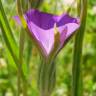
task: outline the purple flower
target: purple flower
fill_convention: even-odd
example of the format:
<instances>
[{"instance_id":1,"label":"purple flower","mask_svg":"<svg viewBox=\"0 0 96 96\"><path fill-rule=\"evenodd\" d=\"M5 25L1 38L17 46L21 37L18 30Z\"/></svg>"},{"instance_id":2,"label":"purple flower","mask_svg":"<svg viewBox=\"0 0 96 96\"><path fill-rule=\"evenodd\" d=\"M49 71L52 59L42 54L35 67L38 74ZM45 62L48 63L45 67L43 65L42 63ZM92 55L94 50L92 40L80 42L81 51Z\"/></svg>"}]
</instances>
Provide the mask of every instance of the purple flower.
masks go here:
<instances>
[{"instance_id":1,"label":"purple flower","mask_svg":"<svg viewBox=\"0 0 96 96\"><path fill-rule=\"evenodd\" d=\"M30 31L31 36L35 41L37 44L40 51L45 58L51 57L49 56L54 54L56 57L56 55L69 39L73 34L78 29L80 25L80 20L77 18L70 17L68 14L64 14L60 15L60 16L47 13L41 12L37 10L31 9L33 10L29 10L24 16L25 19L27 23L28 28ZM20 24L20 20L18 16L15 16L15 21L16 19L19 24Z\"/></svg>"}]
</instances>

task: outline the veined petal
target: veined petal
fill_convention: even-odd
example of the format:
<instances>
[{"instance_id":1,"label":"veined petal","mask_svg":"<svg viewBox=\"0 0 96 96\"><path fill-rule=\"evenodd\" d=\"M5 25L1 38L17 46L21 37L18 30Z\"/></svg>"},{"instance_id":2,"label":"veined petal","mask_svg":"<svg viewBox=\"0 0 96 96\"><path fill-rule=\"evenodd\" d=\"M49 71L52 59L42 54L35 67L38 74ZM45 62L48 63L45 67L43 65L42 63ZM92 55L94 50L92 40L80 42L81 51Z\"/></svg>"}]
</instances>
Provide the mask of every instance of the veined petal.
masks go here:
<instances>
[{"instance_id":1,"label":"veined petal","mask_svg":"<svg viewBox=\"0 0 96 96\"><path fill-rule=\"evenodd\" d=\"M74 33L80 26L79 24L75 23L69 23L67 24L63 25L65 26L61 26L58 28L61 35L61 40L60 38L61 42L61 45L63 48L62 44L63 46L64 44Z\"/></svg>"},{"instance_id":2,"label":"veined petal","mask_svg":"<svg viewBox=\"0 0 96 96\"><path fill-rule=\"evenodd\" d=\"M26 14L25 13L27 22L31 22L30 21L34 23L36 25L42 29L47 30L48 30L54 27L55 22L57 26L58 27L62 26L68 23L77 23L77 20L76 19L72 17L67 14L63 13L62 15L55 15L48 13L41 12L37 10L31 9L33 10L29 10Z\"/></svg>"},{"instance_id":3,"label":"veined petal","mask_svg":"<svg viewBox=\"0 0 96 96\"><path fill-rule=\"evenodd\" d=\"M57 50L63 47L64 43L70 38L68 37L71 37L74 32L79 28L80 24L78 21L78 19L76 18L71 17L67 14L63 14L59 16L60 15L55 15L47 13L41 12L37 10L31 9L33 10L29 10L25 15L24 13L24 17L27 23L27 25L33 38L35 38L35 40L38 44L39 49L43 50L42 51L42 54L46 57L48 57L51 53L52 49L53 51L54 45L54 24L56 24L58 29L58 32L60 32L60 46L58 46ZM18 15L17 17L16 15L15 19L20 25L20 21Z\"/></svg>"},{"instance_id":4,"label":"veined petal","mask_svg":"<svg viewBox=\"0 0 96 96\"><path fill-rule=\"evenodd\" d=\"M26 18L28 23L29 22L31 21L32 22L39 27L45 30L47 30L54 27L54 23L57 21L53 18L55 16L52 14L50 14L38 11L39 10L33 10L35 9L31 10L30 10L25 14L27 18Z\"/></svg>"},{"instance_id":5,"label":"veined petal","mask_svg":"<svg viewBox=\"0 0 96 96\"><path fill-rule=\"evenodd\" d=\"M28 25L29 30L30 28L31 35L34 35L35 37L38 41L37 41L40 46L43 50L44 51L44 55L46 55L47 56L50 52L53 46L54 42L54 34L52 30L44 30L34 24L35 23L29 22Z\"/></svg>"}]
</instances>

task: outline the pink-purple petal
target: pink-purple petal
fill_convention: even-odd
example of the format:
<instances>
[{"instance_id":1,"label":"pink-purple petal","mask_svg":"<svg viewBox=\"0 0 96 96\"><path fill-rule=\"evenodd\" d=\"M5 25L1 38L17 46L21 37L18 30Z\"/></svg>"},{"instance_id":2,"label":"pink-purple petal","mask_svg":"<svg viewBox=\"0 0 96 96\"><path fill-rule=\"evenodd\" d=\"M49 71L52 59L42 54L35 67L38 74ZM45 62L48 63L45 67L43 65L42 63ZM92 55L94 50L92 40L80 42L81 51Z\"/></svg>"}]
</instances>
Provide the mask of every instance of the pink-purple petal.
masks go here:
<instances>
[{"instance_id":1,"label":"pink-purple petal","mask_svg":"<svg viewBox=\"0 0 96 96\"><path fill-rule=\"evenodd\" d=\"M44 51L44 52L47 56L50 52L53 46L54 40L54 35L53 30L44 30L37 26L32 22L29 22L28 25L29 30L30 28L31 35L32 35L38 40L37 43L39 40L39 43L41 47Z\"/></svg>"},{"instance_id":2,"label":"pink-purple petal","mask_svg":"<svg viewBox=\"0 0 96 96\"><path fill-rule=\"evenodd\" d=\"M31 22L30 21L37 25L39 27L45 30L46 30L50 29L54 27L54 23L56 23L58 27L62 26L68 23L77 23L77 20L76 19L71 17L67 14L65 14L65 13L59 16L60 15L55 15L48 13L41 12L37 10L31 9L33 10L29 10L26 14L25 13L27 22Z\"/></svg>"},{"instance_id":3,"label":"pink-purple petal","mask_svg":"<svg viewBox=\"0 0 96 96\"><path fill-rule=\"evenodd\" d=\"M60 32L60 46L58 46L58 48L56 49L58 49L62 48L64 44L75 31L79 28L80 24L79 19L71 17L67 14L63 14L59 16L60 15L55 15L47 13L41 12L37 10L31 9L33 10L29 10L24 16L26 20L28 27L33 38L35 38L35 39L39 46L43 51L43 53L42 54L47 57L51 54L50 53L52 50L54 46L54 24L56 23L58 31ZM21 23L18 16L16 16L14 17L16 21L20 24L21 24Z\"/></svg>"}]
</instances>

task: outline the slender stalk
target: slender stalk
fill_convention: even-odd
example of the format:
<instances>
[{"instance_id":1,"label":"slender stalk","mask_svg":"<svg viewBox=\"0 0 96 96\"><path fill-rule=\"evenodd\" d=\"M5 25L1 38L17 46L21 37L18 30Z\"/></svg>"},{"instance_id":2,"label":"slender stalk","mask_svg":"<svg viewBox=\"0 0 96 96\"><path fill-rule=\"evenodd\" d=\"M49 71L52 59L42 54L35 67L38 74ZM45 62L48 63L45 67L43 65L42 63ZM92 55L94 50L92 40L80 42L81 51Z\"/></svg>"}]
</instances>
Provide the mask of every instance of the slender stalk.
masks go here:
<instances>
[{"instance_id":1,"label":"slender stalk","mask_svg":"<svg viewBox=\"0 0 96 96\"><path fill-rule=\"evenodd\" d=\"M51 96L52 93L54 89L56 81L56 68L55 70L56 66L55 63L51 62L50 64L48 63L44 60L43 59L39 68L39 72L37 73L39 73L38 80L39 89L40 95L38 96Z\"/></svg>"},{"instance_id":2,"label":"slender stalk","mask_svg":"<svg viewBox=\"0 0 96 96\"><path fill-rule=\"evenodd\" d=\"M16 91L13 84L12 84L12 79L11 79L11 76L12 76L12 71L10 71L12 67L11 67L11 64L13 64L13 62L11 61L13 59L10 57L10 54L9 54L8 49L6 49L6 54L7 54L7 56L4 57L6 58L7 60L6 60L7 61L7 70L8 70L8 81L10 83L10 87L12 91L13 96L16 96ZM7 57L8 55L9 57ZM10 58L10 60L8 58ZM7 58L6 57L7 57Z\"/></svg>"},{"instance_id":3,"label":"slender stalk","mask_svg":"<svg viewBox=\"0 0 96 96\"><path fill-rule=\"evenodd\" d=\"M3 6L1 0L0 1L0 27L2 31L1 30L3 38L7 47L10 52L10 53L12 56L14 60L14 61L18 67L17 63L18 65L18 47L16 43L15 39L12 33L12 31L8 22L8 20L6 14L5 14ZM15 53L14 51L15 49Z\"/></svg>"},{"instance_id":4,"label":"slender stalk","mask_svg":"<svg viewBox=\"0 0 96 96\"><path fill-rule=\"evenodd\" d=\"M24 10L21 10L25 13L28 9L28 0L21 0L22 8Z\"/></svg>"},{"instance_id":5,"label":"slender stalk","mask_svg":"<svg viewBox=\"0 0 96 96\"><path fill-rule=\"evenodd\" d=\"M30 39L31 38L27 38L27 49L26 56L25 60L29 71L29 65L31 57L32 51L32 44L30 43L32 43Z\"/></svg>"},{"instance_id":6,"label":"slender stalk","mask_svg":"<svg viewBox=\"0 0 96 96\"><path fill-rule=\"evenodd\" d=\"M20 66L18 69L17 75L18 73L17 78L17 85L18 89L17 92L17 96L20 96L21 92L21 79L20 70Z\"/></svg>"},{"instance_id":7,"label":"slender stalk","mask_svg":"<svg viewBox=\"0 0 96 96\"><path fill-rule=\"evenodd\" d=\"M19 68L19 63L20 65L18 57L18 47L12 32L10 25L9 25L7 17L4 11L3 6L1 0L0 1L0 27L2 31L0 32L2 32L2 36L4 39L6 45L8 49L8 50L10 53L17 67ZM18 71L18 75L20 72L22 75L22 77L25 81L26 79L23 72L22 73L22 69L19 73ZM19 84L19 83L18 82L18 84ZM19 91L20 91L20 90L19 89Z\"/></svg>"},{"instance_id":8,"label":"slender stalk","mask_svg":"<svg viewBox=\"0 0 96 96\"><path fill-rule=\"evenodd\" d=\"M19 60L18 73L18 92L20 96L20 90L22 90L23 94L23 96L27 96L27 87L25 83L25 81L22 77L22 72L21 74L22 70L23 59L23 55L24 45L25 37L24 30L21 30L20 35L19 48ZM22 87L20 86L21 84L22 82Z\"/></svg>"},{"instance_id":9,"label":"slender stalk","mask_svg":"<svg viewBox=\"0 0 96 96\"><path fill-rule=\"evenodd\" d=\"M23 32L21 30L20 34L19 47L19 59L18 70L17 75L18 73L17 83L18 89L17 94L18 92L18 96L20 96L22 88L21 87L21 82L22 78L21 73L22 69L23 57L23 52L24 44L24 40L23 39L25 38L22 38L23 33L22 35Z\"/></svg>"},{"instance_id":10,"label":"slender stalk","mask_svg":"<svg viewBox=\"0 0 96 96\"><path fill-rule=\"evenodd\" d=\"M14 42L16 46L17 46L13 33L10 26L6 15L4 11L3 4L2 6L2 1L0 0L0 16L2 13L3 18L0 17L0 20L3 22L1 19L5 18L4 19L5 24L6 23L5 27L6 25L8 32L6 33L9 33L11 38L12 38L12 42Z\"/></svg>"},{"instance_id":11,"label":"slender stalk","mask_svg":"<svg viewBox=\"0 0 96 96\"><path fill-rule=\"evenodd\" d=\"M20 40L19 45L20 43L19 48L19 63L18 72L21 72L17 75L21 74L20 75L21 78L22 76L21 80L22 78L22 88L23 96L27 96L27 86L25 81L21 73L22 73L22 68L23 60L23 56L24 44L25 34L23 29L20 34ZM17 0L17 10L22 23L24 28L26 28L27 24L26 26L26 22L23 16L23 11L21 3L22 0ZM19 83L19 79L18 77L18 81Z\"/></svg>"},{"instance_id":12,"label":"slender stalk","mask_svg":"<svg viewBox=\"0 0 96 96\"><path fill-rule=\"evenodd\" d=\"M82 83L82 73L81 66L82 68L81 62L82 58L81 60L82 56L82 52L83 42L85 29L86 23L87 9L87 0L79 0L78 3L78 13L81 18L81 25L79 29L77 35L76 33L74 48L73 63L73 75L72 90L72 96L83 96L82 88L83 90L82 86L83 88ZM80 8L82 9L79 9Z\"/></svg>"},{"instance_id":13,"label":"slender stalk","mask_svg":"<svg viewBox=\"0 0 96 96\"><path fill-rule=\"evenodd\" d=\"M56 13L57 12L58 2L59 1L55 0L54 12Z\"/></svg>"}]
</instances>

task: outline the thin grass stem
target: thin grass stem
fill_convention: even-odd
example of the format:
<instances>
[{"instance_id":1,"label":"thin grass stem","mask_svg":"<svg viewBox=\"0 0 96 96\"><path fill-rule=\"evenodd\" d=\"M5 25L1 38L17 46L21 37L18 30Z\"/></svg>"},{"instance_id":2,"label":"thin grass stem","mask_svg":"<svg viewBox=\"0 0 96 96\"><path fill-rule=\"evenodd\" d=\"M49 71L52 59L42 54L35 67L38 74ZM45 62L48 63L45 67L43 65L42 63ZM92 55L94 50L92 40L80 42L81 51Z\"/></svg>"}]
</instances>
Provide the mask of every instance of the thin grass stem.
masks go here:
<instances>
[{"instance_id":1,"label":"thin grass stem","mask_svg":"<svg viewBox=\"0 0 96 96\"><path fill-rule=\"evenodd\" d=\"M87 0L79 0L78 3L78 8L81 8L79 9L78 10L78 15L80 16L81 20L81 25L76 35L75 40L74 48L73 63L73 71L72 69L73 73L72 75L73 75L72 90L72 96L83 96L82 88L83 90L82 81L82 67L81 63L82 59L82 54L83 44L85 29L86 24L87 10Z\"/></svg>"}]
</instances>

